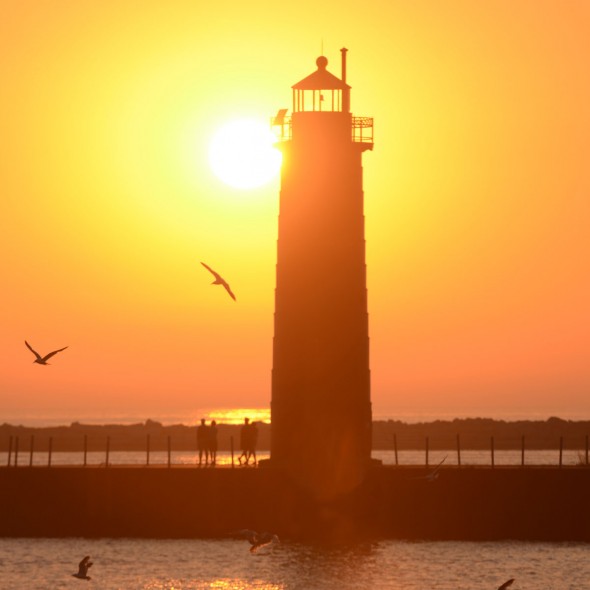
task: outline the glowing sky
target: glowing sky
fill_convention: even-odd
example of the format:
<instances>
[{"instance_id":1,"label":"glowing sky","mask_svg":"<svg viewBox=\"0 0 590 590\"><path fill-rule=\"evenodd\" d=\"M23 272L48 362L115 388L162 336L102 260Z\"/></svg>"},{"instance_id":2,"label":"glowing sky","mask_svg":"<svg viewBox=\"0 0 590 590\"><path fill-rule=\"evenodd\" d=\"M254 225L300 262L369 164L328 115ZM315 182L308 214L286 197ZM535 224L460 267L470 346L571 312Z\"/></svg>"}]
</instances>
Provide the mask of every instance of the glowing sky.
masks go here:
<instances>
[{"instance_id":1,"label":"glowing sky","mask_svg":"<svg viewBox=\"0 0 590 590\"><path fill-rule=\"evenodd\" d=\"M590 418L590 34L590 4L584 0L297 2L72 1L6 0L0 6L0 421L153 419L192 421L203 408L265 407L269 405L279 180L249 192L224 186L208 168L207 146L216 129L234 117L249 116L265 120L280 108L291 106L291 85L311 73L323 45L332 73L339 75L339 48L347 46L353 114L375 117L375 151L364 156L373 415L378 416L550 416ZM42 352L69 345L47 368L34 365L23 339ZM238 298L235 304L198 264L202 259L227 278Z\"/></svg>"}]
</instances>

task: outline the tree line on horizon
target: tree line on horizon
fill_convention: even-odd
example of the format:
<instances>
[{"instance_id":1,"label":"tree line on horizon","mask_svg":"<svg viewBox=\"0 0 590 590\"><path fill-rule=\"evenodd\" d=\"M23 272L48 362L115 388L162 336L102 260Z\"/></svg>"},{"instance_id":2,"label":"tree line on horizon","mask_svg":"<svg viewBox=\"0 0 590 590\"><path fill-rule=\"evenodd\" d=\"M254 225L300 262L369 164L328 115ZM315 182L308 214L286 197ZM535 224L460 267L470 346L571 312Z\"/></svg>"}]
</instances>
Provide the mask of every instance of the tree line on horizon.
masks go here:
<instances>
[{"instance_id":1,"label":"tree line on horizon","mask_svg":"<svg viewBox=\"0 0 590 590\"><path fill-rule=\"evenodd\" d=\"M394 448L394 439L398 450L420 450L425 448L427 436L429 449L455 449L459 438L462 449L488 449L493 436L495 449L521 449L523 436L528 449L557 449L563 436L565 448L583 448L590 431L590 421L573 421L552 417L546 420L528 420L508 421L489 418L459 418L452 420L437 420L429 422L409 423L398 420L373 421L372 448L376 450L390 450ZM75 422L67 426L32 427L3 423L0 427L0 452L8 452L10 437L19 438L19 451L27 452L33 443L35 451L47 451L51 437L53 452L68 451L82 451L85 437L88 451L103 451L108 436L111 451L142 451L146 449L148 434L152 451L166 451L169 437L172 451L192 451L196 449L196 425L165 425L151 418L142 423L128 425L114 424L94 425ZM241 424L220 424L218 426L219 450L229 451L233 437L234 450L238 451ZM270 423L259 422L259 449L270 449Z\"/></svg>"}]
</instances>

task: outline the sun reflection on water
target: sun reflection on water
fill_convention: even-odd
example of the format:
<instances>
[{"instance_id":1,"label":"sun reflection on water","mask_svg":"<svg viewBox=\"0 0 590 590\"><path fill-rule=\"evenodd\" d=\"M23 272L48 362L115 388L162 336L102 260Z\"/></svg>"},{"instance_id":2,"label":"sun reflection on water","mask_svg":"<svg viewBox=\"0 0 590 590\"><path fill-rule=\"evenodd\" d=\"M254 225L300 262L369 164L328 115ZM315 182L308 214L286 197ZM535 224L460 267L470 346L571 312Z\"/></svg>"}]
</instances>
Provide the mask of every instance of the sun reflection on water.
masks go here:
<instances>
[{"instance_id":1,"label":"sun reflection on water","mask_svg":"<svg viewBox=\"0 0 590 590\"><path fill-rule=\"evenodd\" d=\"M219 580L212 581L209 588L213 589L232 590L247 590L253 588L260 590L282 590L285 586L271 583L261 580L254 580L248 581L241 579L217 579Z\"/></svg>"},{"instance_id":2,"label":"sun reflection on water","mask_svg":"<svg viewBox=\"0 0 590 590\"><path fill-rule=\"evenodd\" d=\"M143 586L142 590L284 590L286 586L273 583L260 579L247 580L242 578L220 578L206 582L194 580L194 582L170 581L165 582L159 581L149 582Z\"/></svg>"}]
</instances>

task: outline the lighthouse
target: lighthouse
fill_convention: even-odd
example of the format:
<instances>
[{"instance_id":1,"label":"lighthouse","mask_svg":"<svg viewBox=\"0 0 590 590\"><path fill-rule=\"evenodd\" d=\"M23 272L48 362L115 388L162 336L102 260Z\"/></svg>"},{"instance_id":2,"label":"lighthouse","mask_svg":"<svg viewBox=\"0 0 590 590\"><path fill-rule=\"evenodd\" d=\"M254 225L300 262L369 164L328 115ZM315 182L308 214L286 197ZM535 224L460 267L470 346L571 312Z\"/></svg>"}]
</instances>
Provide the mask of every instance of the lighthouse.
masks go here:
<instances>
[{"instance_id":1,"label":"lighthouse","mask_svg":"<svg viewBox=\"0 0 590 590\"><path fill-rule=\"evenodd\" d=\"M353 116L350 110L350 87L346 82L347 49L341 49L341 78L327 71L328 59L321 55L316 61L317 69L292 87L292 110L281 109L272 121L279 135L278 145L283 155L281 174L276 276L271 407L271 465L282 470L298 485L317 499L331 499L354 490L363 480L371 461L371 421L369 344L364 227L362 154L373 147L373 118Z\"/></svg>"}]
</instances>

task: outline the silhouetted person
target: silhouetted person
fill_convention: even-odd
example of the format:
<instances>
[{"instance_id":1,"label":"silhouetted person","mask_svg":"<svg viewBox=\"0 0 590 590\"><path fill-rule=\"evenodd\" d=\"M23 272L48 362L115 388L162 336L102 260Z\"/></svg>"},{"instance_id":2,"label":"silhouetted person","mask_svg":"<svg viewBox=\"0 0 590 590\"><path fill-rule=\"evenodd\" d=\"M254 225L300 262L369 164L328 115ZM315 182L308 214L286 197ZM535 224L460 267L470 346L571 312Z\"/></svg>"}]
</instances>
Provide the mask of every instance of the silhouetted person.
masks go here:
<instances>
[{"instance_id":1,"label":"silhouetted person","mask_svg":"<svg viewBox=\"0 0 590 590\"><path fill-rule=\"evenodd\" d=\"M256 422L252 422L249 426L248 441L248 449L247 460L249 461L250 458L253 457L253 463L256 467L257 463L256 451L258 436L258 428Z\"/></svg>"},{"instance_id":2,"label":"silhouetted person","mask_svg":"<svg viewBox=\"0 0 590 590\"><path fill-rule=\"evenodd\" d=\"M209 429L208 433L209 437L209 451L211 460L211 464L213 467L216 463L216 456L218 444L217 437L218 432L217 429L216 421L212 419Z\"/></svg>"},{"instance_id":3,"label":"silhouetted person","mask_svg":"<svg viewBox=\"0 0 590 590\"><path fill-rule=\"evenodd\" d=\"M244 418L244 424L241 428L240 433L240 447L242 452L238 459L239 464L242 465L242 459L246 460L245 461L245 465L249 464L248 463L249 457L248 451L249 445L249 433L250 431L249 418Z\"/></svg>"},{"instance_id":4,"label":"silhouetted person","mask_svg":"<svg viewBox=\"0 0 590 590\"><path fill-rule=\"evenodd\" d=\"M209 457L209 428L207 427L205 419L201 419L201 423L197 429L197 443L199 455L199 467L202 463L202 457L205 453L205 465L209 464L208 463Z\"/></svg>"}]
</instances>

